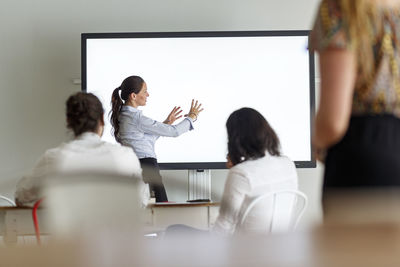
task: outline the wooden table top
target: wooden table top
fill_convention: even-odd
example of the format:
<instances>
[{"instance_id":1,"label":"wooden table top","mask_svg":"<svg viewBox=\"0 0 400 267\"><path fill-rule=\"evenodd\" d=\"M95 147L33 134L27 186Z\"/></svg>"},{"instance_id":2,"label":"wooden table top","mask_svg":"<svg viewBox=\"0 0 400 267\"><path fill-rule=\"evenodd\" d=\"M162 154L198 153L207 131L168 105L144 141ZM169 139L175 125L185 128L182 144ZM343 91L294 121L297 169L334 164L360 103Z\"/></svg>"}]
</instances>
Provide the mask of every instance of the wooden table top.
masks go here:
<instances>
[{"instance_id":1,"label":"wooden table top","mask_svg":"<svg viewBox=\"0 0 400 267\"><path fill-rule=\"evenodd\" d=\"M118 232L108 233L96 233L91 237L86 235L85 240L71 239L72 243L66 246L59 246L53 243L40 247L16 247L4 248L0 250L1 266L36 266L40 267L61 266L91 267L108 266L112 263L113 266L268 266L291 267L374 267L378 266L393 267L400 267L400 225L378 225L328 226L308 232L303 232L262 236L226 238L218 238L214 236L204 236L204 238L189 236L183 239L146 239Z\"/></svg>"},{"instance_id":2,"label":"wooden table top","mask_svg":"<svg viewBox=\"0 0 400 267\"><path fill-rule=\"evenodd\" d=\"M148 205L148 207L155 207L159 208L166 207L202 207L215 206L219 206L221 202L162 202L160 203L153 203ZM0 211L15 210L32 210L32 207L26 206L0 206Z\"/></svg>"},{"instance_id":3,"label":"wooden table top","mask_svg":"<svg viewBox=\"0 0 400 267\"><path fill-rule=\"evenodd\" d=\"M5 210L5 211L8 210L31 210L34 208L27 206L0 206L0 211Z\"/></svg>"},{"instance_id":4,"label":"wooden table top","mask_svg":"<svg viewBox=\"0 0 400 267\"><path fill-rule=\"evenodd\" d=\"M159 203L155 203L149 204L149 207L154 207L158 208L167 207L203 207L214 206L218 206L221 204L218 202L163 202Z\"/></svg>"}]
</instances>

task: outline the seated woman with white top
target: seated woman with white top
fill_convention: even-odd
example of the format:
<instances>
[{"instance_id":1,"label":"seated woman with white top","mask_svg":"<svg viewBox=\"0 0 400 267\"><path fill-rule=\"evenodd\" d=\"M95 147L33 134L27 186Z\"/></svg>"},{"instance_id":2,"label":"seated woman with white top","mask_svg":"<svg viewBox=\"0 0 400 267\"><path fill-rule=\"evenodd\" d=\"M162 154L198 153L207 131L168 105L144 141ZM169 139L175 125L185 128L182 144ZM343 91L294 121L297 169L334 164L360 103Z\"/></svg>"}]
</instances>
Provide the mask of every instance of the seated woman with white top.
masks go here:
<instances>
[{"instance_id":1,"label":"seated woman with white top","mask_svg":"<svg viewBox=\"0 0 400 267\"><path fill-rule=\"evenodd\" d=\"M227 166L229 170L220 206L219 215L211 232L223 235L231 235L237 231L237 227L242 215L254 197L271 192L287 190L297 190L298 185L296 168L294 163L288 157L281 155L279 138L264 117L256 110L249 108L242 108L233 112L229 117L226 124L228 139L228 147ZM265 226L264 222L269 218L265 218L268 214L267 207L262 206L262 210L255 217L253 213L251 223L245 224L245 229L239 229L245 233L255 233L264 232ZM186 234L201 233L206 232L182 225L173 225L167 228L167 234L176 233Z\"/></svg>"},{"instance_id":2,"label":"seated woman with white top","mask_svg":"<svg viewBox=\"0 0 400 267\"><path fill-rule=\"evenodd\" d=\"M281 155L279 138L264 117L256 110L249 108L242 108L232 113L229 117L226 124L228 139L228 146L227 167L230 168L225 185L223 196L221 202L220 211L213 230L215 232L226 234L232 234L235 230L241 214L246 208L249 203L245 198L281 190L297 190L297 175L295 164L288 157ZM256 225L250 226L248 228L257 227ZM257 218L259 222L263 218Z\"/></svg>"},{"instance_id":3,"label":"seated woman with white top","mask_svg":"<svg viewBox=\"0 0 400 267\"><path fill-rule=\"evenodd\" d=\"M17 205L31 205L38 200L44 197L41 191L42 184L47 177L54 175L59 175L84 172L87 173L98 173L114 175L130 176L134 179L141 179L138 183L142 205L146 206L149 199L149 191L148 186L143 183L141 176L142 171L137 157L131 148L122 146L118 144L112 144L101 140L104 128L104 113L102 105L98 98L93 94L80 92L69 97L66 103L67 128L73 131L75 138L71 141L64 143L57 147L47 150L38 162L31 173L23 178L18 182L15 197Z\"/></svg>"}]
</instances>

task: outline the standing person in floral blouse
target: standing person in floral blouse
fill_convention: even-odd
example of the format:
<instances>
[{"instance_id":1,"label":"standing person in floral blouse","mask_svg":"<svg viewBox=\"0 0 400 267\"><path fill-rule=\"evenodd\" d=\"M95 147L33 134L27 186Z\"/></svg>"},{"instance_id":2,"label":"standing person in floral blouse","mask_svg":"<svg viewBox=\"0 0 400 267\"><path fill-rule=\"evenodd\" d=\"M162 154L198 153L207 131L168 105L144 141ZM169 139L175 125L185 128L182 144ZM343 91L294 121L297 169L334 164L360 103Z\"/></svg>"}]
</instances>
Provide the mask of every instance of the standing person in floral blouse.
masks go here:
<instances>
[{"instance_id":1,"label":"standing person in floral blouse","mask_svg":"<svg viewBox=\"0 0 400 267\"><path fill-rule=\"evenodd\" d=\"M323 0L320 5L311 36L311 47L318 52L321 77L320 105L316 116L313 143L317 151L325 151L324 199L332 189L396 186L400 185L400 78L399 71L400 57L399 53L400 43L400 0Z\"/></svg>"}]
</instances>

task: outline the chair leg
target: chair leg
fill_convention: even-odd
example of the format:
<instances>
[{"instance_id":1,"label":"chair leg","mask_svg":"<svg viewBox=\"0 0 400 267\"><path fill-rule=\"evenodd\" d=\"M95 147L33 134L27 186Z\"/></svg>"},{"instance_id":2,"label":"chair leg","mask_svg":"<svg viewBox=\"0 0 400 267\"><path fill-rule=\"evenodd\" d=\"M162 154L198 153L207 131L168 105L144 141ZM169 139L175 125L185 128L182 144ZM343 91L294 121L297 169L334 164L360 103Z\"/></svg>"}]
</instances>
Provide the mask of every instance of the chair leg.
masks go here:
<instances>
[{"instance_id":1,"label":"chair leg","mask_svg":"<svg viewBox=\"0 0 400 267\"><path fill-rule=\"evenodd\" d=\"M39 206L43 200L44 199L39 199L34 205L32 212L33 221L34 225L35 231L37 242L40 246L41 242L40 237L40 232L38 220L37 215L37 210Z\"/></svg>"}]
</instances>

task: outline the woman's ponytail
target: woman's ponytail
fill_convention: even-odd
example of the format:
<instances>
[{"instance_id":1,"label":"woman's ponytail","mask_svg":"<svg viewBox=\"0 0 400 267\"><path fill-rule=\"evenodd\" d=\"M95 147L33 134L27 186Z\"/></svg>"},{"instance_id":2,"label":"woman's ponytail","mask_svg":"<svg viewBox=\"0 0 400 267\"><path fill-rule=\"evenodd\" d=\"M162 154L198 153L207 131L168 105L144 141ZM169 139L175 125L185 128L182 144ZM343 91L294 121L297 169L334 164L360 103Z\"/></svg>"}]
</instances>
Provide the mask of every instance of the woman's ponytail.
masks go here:
<instances>
[{"instance_id":1,"label":"woman's ponytail","mask_svg":"<svg viewBox=\"0 0 400 267\"><path fill-rule=\"evenodd\" d=\"M119 125L119 117L120 113L123 103L119 95L119 91L121 90L121 87L117 87L113 92L111 100L111 104L112 108L110 112L111 116L110 121L113 128L113 134L117 142L121 143L121 141L119 135L120 126Z\"/></svg>"},{"instance_id":2,"label":"woman's ponytail","mask_svg":"<svg viewBox=\"0 0 400 267\"><path fill-rule=\"evenodd\" d=\"M128 101L130 93L138 94L141 90L145 81L139 76L129 76L123 81L120 87L116 88L113 92L111 100L112 109L110 112L111 116L110 117L111 124L114 130L113 133L115 138L117 142L121 143L120 132L120 127L118 119L123 105L124 104L123 100ZM121 95L120 97L119 91L121 91Z\"/></svg>"}]
</instances>

